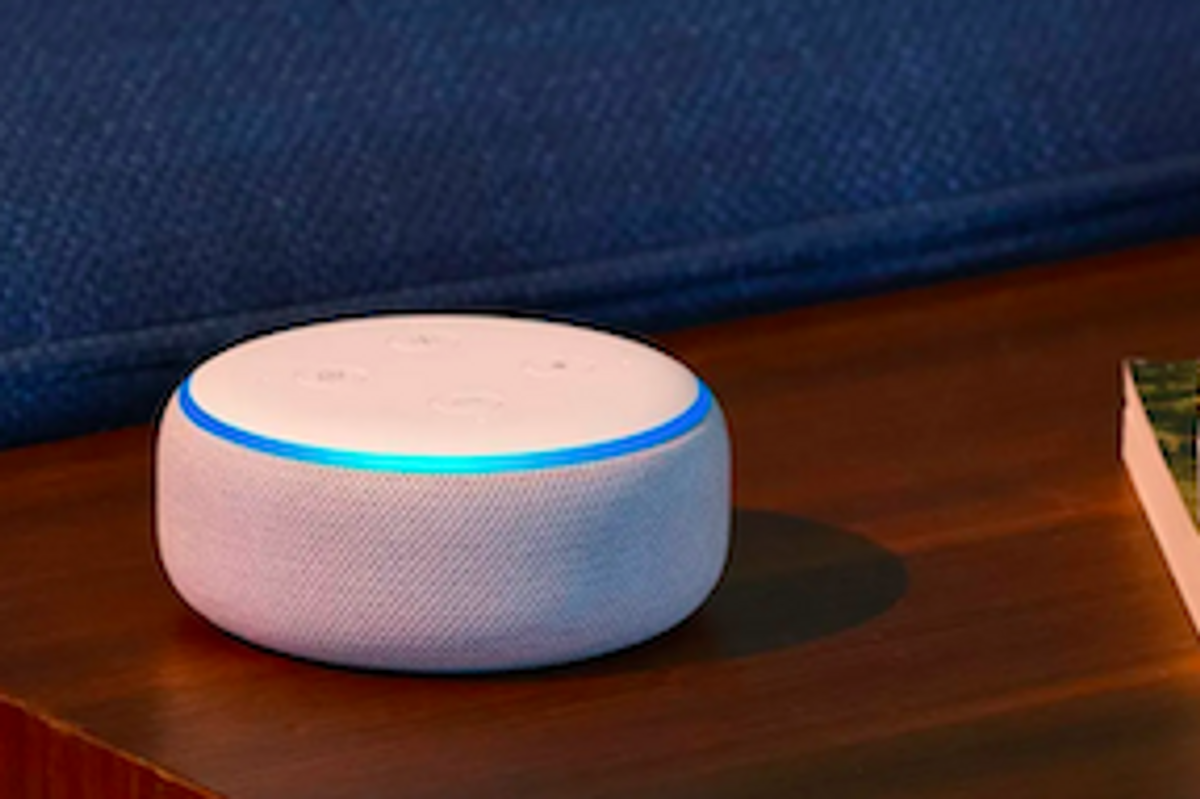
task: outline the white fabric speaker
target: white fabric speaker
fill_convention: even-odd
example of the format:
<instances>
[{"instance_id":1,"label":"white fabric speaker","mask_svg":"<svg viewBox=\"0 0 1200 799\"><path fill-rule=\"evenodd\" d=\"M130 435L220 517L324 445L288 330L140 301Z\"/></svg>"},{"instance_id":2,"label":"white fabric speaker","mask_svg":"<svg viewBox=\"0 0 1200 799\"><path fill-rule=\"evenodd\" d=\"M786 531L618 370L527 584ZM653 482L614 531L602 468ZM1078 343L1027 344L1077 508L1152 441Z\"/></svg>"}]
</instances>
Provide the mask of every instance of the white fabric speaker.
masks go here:
<instances>
[{"instance_id":1,"label":"white fabric speaker","mask_svg":"<svg viewBox=\"0 0 1200 799\"><path fill-rule=\"evenodd\" d=\"M730 454L725 422L710 390L683 365L652 347L614 335L565 324L491 316L400 315L338 321L289 330L245 342L200 365L178 388L162 414L157 447L156 533L161 561L174 588L189 605L214 624L261 646L309 659L361 667L440 672L485 671L543 666L595 656L642 642L678 624L700 606L719 580L727 556L730 516Z\"/></svg>"}]
</instances>

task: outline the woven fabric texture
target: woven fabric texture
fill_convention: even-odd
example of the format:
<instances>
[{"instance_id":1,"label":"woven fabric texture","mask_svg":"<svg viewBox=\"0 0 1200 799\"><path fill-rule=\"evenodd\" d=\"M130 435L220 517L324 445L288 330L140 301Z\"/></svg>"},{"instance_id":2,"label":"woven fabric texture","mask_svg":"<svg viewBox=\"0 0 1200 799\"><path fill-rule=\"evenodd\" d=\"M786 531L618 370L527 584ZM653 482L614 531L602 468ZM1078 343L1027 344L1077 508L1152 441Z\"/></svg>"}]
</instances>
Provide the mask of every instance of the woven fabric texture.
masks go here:
<instances>
[{"instance_id":1,"label":"woven fabric texture","mask_svg":"<svg viewBox=\"0 0 1200 799\"><path fill-rule=\"evenodd\" d=\"M182 597L214 623L255 643L295 655L347 665L423 671L473 671L544 666L594 656L641 642L674 626L696 610L715 586L726 560L731 515L730 454L724 419L715 405L701 425L671 441L622 456L564 467L488 474L410 474L319 465L265 454L231 443L191 424L174 400L167 408L158 444L156 529L163 564Z\"/></svg>"},{"instance_id":2,"label":"woven fabric texture","mask_svg":"<svg viewBox=\"0 0 1200 799\"><path fill-rule=\"evenodd\" d=\"M148 419L190 363L231 341L272 326L347 312L477 307L537 309L637 328L658 328L1185 233L1200 228L1200 7L1192 0L799 0L646 0L639 2L554 3L543 0L315 0L131 3L114 0L45 0L0 7L0 446Z\"/></svg>"}]
</instances>

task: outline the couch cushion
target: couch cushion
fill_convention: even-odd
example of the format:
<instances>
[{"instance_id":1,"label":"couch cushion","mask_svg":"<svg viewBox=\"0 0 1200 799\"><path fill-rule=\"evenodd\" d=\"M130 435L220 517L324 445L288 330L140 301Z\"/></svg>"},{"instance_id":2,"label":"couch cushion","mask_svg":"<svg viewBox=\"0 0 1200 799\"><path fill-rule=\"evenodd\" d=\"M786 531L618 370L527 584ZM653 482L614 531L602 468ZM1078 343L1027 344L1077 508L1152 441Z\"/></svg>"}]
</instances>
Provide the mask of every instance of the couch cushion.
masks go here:
<instances>
[{"instance_id":1,"label":"couch cushion","mask_svg":"<svg viewBox=\"0 0 1200 799\"><path fill-rule=\"evenodd\" d=\"M1200 221L1200 5L1182 0L871 0L603 0L587 3L479 0L127 3L116 0L42 0L0 10L0 446L146 419L191 361L254 330L331 314L414 308L519 307L644 328L663 327L1193 231Z\"/></svg>"}]
</instances>

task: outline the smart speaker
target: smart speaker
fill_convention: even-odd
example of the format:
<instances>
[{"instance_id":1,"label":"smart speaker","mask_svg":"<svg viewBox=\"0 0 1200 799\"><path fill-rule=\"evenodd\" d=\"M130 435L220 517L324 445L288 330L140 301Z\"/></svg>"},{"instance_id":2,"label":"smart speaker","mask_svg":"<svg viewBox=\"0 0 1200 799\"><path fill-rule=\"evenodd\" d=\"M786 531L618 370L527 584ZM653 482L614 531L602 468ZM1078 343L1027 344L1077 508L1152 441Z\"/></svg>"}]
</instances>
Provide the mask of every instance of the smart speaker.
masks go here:
<instances>
[{"instance_id":1,"label":"smart speaker","mask_svg":"<svg viewBox=\"0 0 1200 799\"><path fill-rule=\"evenodd\" d=\"M470 672L537 667L591 657L650 639L690 616L713 590L727 559L730 514L730 452L723 415L708 388L681 363L648 345L607 333L563 323L480 315L395 315L328 322L274 333L230 348L197 367L174 392L159 422L156 465L157 543L165 574L186 603L222 629L264 647L304 658L359 667L434 672Z\"/></svg>"}]
</instances>

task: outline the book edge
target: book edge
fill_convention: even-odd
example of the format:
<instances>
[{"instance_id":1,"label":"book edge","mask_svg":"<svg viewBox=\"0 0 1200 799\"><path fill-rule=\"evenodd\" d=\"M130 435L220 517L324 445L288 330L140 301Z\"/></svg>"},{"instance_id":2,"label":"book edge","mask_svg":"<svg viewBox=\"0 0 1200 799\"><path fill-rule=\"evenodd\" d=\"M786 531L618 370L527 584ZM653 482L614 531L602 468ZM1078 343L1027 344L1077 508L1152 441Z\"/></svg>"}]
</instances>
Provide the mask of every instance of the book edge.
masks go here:
<instances>
[{"instance_id":1,"label":"book edge","mask_svg":"<svg viewBox=\"0 0 1200 799\"><path fill-rule=\"evenodd\" d=\"M1153 429L1134 378L1131 362L1126 360L1122 365L1124 389L1124 405L1122 417L1121 457L1141 505L1143 513L1155 535L1160 550L1196 633L1200 635L1200 534L1174 480Z\"/></svg>"}]
</instances>

